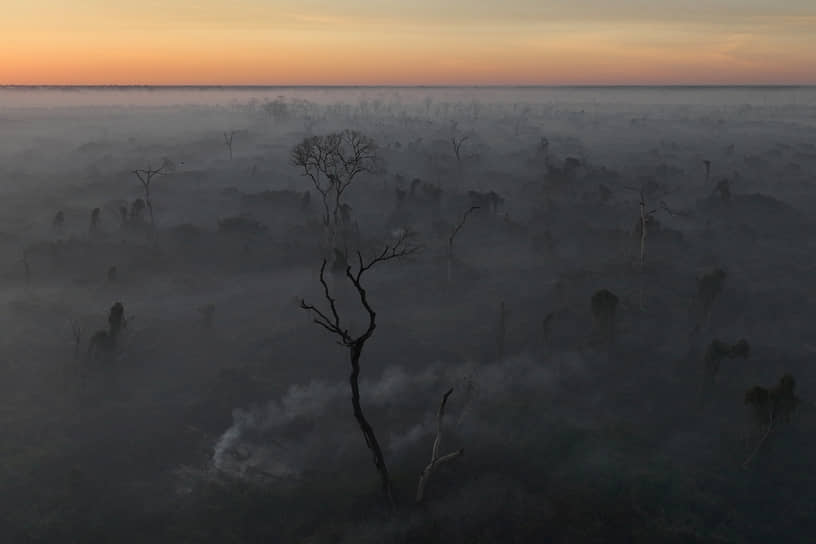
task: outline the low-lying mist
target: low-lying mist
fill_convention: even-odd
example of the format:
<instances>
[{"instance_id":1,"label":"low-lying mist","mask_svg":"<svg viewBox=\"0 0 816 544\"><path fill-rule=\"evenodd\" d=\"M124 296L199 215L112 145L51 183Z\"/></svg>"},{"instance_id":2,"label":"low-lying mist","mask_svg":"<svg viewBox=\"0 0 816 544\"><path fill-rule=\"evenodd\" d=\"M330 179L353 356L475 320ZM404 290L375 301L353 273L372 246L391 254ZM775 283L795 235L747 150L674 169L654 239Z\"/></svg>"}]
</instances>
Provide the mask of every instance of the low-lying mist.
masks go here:
<instances>
[{"instance_id":1,"label":"low-lying mist","mask_svg":"<svg viewBox=\"0 0 816 544\"><path fill-rule=\"evenodd\" d=\"M814 301L816 218L816 90L809 88L442 88L58 89L0 88L0 401L0 539L4 542L469 542L571 542L704 543L813 542L816 481L808 464L816 452Z\"/></svg>"}]
</instances>

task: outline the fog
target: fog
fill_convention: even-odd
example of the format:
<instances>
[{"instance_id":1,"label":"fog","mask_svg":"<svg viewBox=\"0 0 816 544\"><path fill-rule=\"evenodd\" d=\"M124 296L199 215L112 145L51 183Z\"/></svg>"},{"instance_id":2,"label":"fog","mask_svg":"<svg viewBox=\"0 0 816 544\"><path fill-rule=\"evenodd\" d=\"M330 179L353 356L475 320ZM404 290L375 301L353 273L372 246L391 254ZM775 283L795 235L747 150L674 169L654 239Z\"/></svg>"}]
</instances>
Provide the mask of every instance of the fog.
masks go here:
<instances>
[{"instance_id":1,"label":"fog","mask_svg":"<svg viewBox=\"0 0 816 544\"><path fill-rule=\"evenodd\" d=\"M816 317L816 87L663 88L178 88L0 88L0 415L0 539L4 542L310 542L554 542L712 543L813 542L816 538L816 478L809 465L816 453L816 342L813 324ZM359 405L388 469L386 480L352 403L352 385L359 386ZM420 476L430 461L449 454L430 471L421 501L417 499ZM332 140L339 155L309 155ZM339 196L331 180L349 183ZM351 376L358 347L359 379Z\"/></svg>"}]
</instances>

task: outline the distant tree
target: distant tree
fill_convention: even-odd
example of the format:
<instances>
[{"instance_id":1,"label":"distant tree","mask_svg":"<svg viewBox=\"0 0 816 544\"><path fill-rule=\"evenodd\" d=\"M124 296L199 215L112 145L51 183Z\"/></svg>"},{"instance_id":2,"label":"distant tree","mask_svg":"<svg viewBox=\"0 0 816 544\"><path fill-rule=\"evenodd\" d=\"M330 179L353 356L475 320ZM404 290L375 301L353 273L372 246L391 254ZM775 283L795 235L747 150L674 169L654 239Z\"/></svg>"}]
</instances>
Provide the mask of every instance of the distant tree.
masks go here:
<instances>
[{"instance_id":1,"label":"distant tree","mask_svg":"<svg viewBox=\"0 0 816 544\"><path fill-rule=\"evenodd\" d=\"M450 140L455 158L457 162L457 166L460 172L462 168L463 153L462 148L465 143L471 138L466 135L452 135Z\"/></svg>"},{"instance_id":2,"label":"distant tree","mask_svg":"<svg viewBox=\"0 0 816 544\"><path fill-rule=\"evenodd\" d=\"M143 212L146 207L144 199L138 198L132 204L130 210L130 221L134 223L140 223L144 221L144 219L142 216Z\"/></svg>"},{"instance_id":3,"label":"distant tree","mask_svg":"<svg viewBox=\"0 0 816 544\"><path fill-rule=\"evenodd\" d=\"M323 223L330 235L330 240L333 245L336 229L342 222L341 212L343 203L342 199L345 192L359 174L375 172L379 163L376 144L370 137L353 130L345 130L325 135L308 137L294 147L291 153L291 161L293 165L302 169L303 175L308 177L321 197L323 206Z\"/></svg>"},{"instance_id":4,"label":"distant tree","mask_svg":"<svg viewBox=\"0 0 816 544\"><path fill-rule=\"evenodd\" d=\"M149 213L151 229L155 229L155 223L153 205L151 197L151 184L154 177L168 173L168 171L173 169L173 164L169 160L165 159L161 167L154 169L149 165L146 169L139 169L132 171L139 180L142 185L144 192L144 203Z\"/></svg>"},{"instance_id":5,"label":"distant tree","mask_svg":"<svg viewBox=\"0 0 816 544\"><path fill-rule=\"evenodd\" d=\"M612 343L614 339L615 316L619 300L617 296L606 288L595 292L591 298L591 306L592 314L602 338L608 343Z\"/></svg>"},{"instance_id":6,"label":"distant tree","mask_svg":"<svg viewBox=\"0 0 816 544\"><path fill-rule=\"evenodd\" d=\"M93 235L97 233L98 231L101 209L97 207L92 210L89 228L89 234Z\"/></svg>"},{"instance_id":7,"label":"distant tree","mask_svg":"<svg viewBox=\"0 0 816 544\"><path fill-rule=\"evenodd\" d=\"M719 268L703 275L697 279L697 302L699 306L701 315L695 327L695 331L699 330L705 321L706 326L710 322L710 318L713 305L716 300L722 292L727 274L723 269Z\"/></svg>"},{"instance_id":8,"label":"distant tree","mask_svg":"<svg viewBox=\"0 0 816 544\"><path fill-rule=\"evenodd\" d=\"M705 370L708 380L712 380L718 375L721 361L726 358L734 359L738 357L747 358L750 354L750 346L746 339L742 339L734 344L728 344L717 339L711 342L706 350L704 358Z\"/></svg>"},{"instance_id":9,"label":"distant tree","mask_svg":"<svg viewBox=\"0 0 816 544\"><path fill-rule=\"evenodd\" d=\"M366 260L358 250L356 271L351 265L347 265L345 274L357 292L360 302L368 315L368 324L364 332L354 336L343 324L337 306L336 300L332 295L325 277L327 262L324 258L320 271L320 281L329 310L321 309L302 300L299 306L313 315L313 322L339 338L338 343L348 349L351 368L350 383L354 416L363 434L367 446L374 456L374 463L380 477L383 492L391 505L395 505L389 473L381 447L373 429L363 413L359 389L360 360L364 346L373 334L376 327L376 314L367 297L367 292L362 283L364 274L376 265L410 255L416 252L419 248L409 243L409 234L405 230L393 244L387 245L376 257Z\"/></svg>"},{"instance_id":10,"label":"distant tree","mask_svg":"<svg viewBox=\"0 0 816 544\"><path fill-rule=\"evenodd\" d=\"M290 112L283 96L281 96L272 101L265 102L262 107L267 116L277 122L282 122L288 119Z\"/></svg>"},{"instance_id":11,"label":"distant tree","mask_svg":"<svg viewBox=\"0 0 816 544\"><path fill-rule=\"evenodd\" d=\"M452 280L452 270L454 258L454 242L457 235L463 228L470 214L479 209L479 206L472 206L466 211L464 213L462 217L452 231L448 239L447 264L447 280L449 284Z\"/></svg>"},{"instance_id":12,"label":"distant tree","mask_svg":"<svg viewBox=\"0 0 816 544\"><path fill-rule=\"evenodd\" d=\"M74 340L74 350L73 354L74 360L79 360L80 356L80 350L82 334L81 324L77 321L73 320L71 322L72 332L72 336Z\"/></svg>"},{"instance_id":13,"label":"distant tree","mask_svg":"<svg viewBox=\"0 0 816 544\"><path fill-rule=\"evenodd\" d=\"M780 422L789 421L801 401L795 394L795 378L789 374L785 374L775 387L767 388L756 386L748 390L745 395L745 404L753 409L755 420L762 430L763 434L755 448L743 463L743 468L747 468Z\"/></svg>"},{"instance_id":14,"label":"distant tree","mask_svg":"<svg viewBox=\"0 0 816 544\"><path fill-rule=\"evenodd\" d=\"M60 209L55 215L52 222L52 229L55 231L59 231L63 228L65 220L64 212Z\"/></svg>"},{"instance_id":15,"label":"distant tree","mask_svg":"<svg viewBox=\"0 0 816 544\"><path fill-rule=\"evenodd\" d=\"M715 188L712 192L712 194L718 193L722 201L729 201L731 198L732 192L731 194L730 181L726 178L722 178L717 184Z\"/></svg>"},{"instance_id":16,"label":"distant tree","mask_svg":"<svg viewBox=\"0 0 816 544\"><path fill-rule=\"evenodd\" d=\"M658 211L666 211L670 216L674 214L664 201L661 200L658 208L649 210L647 204L647 193L650 188L649 183L645 183L638 187L625 187L626 189L636 191L639 196L639 217L637 231L639 235L640 242L639 263L641 274L641 283L639 291L639 304L642 311L644 309L643 290L643 274L645 270L646 250L646 244L649 227L657 222L655 216Z\"/></svg>"},{"instance_id":17,"label":"distant tree","mask_svg":"<svg viewBox=\"0 0 816 544\"><path fill-rule=\"evenodd\" d=\"M233 158L233 138L237 131L233 130L231 131L223 133L224 139L225 144L228 150L230 160L234 159Z\"/></svg>"},{"instance_id":18,"label":"distant tree","mask_svg":"<svg viewBox=\"0 0 816 544\"><path fill-rule=\"evenodd\" d=\"M121 302L116 302L111 308L109 312L108 323L108 330L99 330L91 337L88 350L88 359L94 360L102 353L110 355L114 350L116 346L118 336L122 329L126 327L127 322L124 316L124 307Z\"/></svg>"}]
</instances>

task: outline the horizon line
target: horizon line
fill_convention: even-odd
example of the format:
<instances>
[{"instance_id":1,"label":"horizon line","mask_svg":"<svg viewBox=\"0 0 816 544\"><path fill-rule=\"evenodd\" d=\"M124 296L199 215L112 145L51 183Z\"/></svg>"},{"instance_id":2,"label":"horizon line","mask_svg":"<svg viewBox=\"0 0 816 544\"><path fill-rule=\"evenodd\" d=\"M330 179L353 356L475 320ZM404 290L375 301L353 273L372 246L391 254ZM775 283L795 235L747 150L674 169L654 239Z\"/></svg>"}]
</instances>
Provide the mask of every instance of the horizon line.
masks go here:
<instances>
[{"instance_id":1,"label":"horizon line","mask_svg":"<svg viewBox=\"0 0 816 544\"><path fill-rule=\"evenodd\" d=\"M599 89L603 88L616 89L658 88L673 89L714 89L718 88L779 89L816 88L816 84L808 83L792 83L776 84L772 83L756 84L667 84L662 84L412 84L251 84L247 85L239 84L0 84L0 90L53 89L192 89L205 90L232 89L236 90L247 89L364 89L500 89Z\"/></svg>"}]
</instances>

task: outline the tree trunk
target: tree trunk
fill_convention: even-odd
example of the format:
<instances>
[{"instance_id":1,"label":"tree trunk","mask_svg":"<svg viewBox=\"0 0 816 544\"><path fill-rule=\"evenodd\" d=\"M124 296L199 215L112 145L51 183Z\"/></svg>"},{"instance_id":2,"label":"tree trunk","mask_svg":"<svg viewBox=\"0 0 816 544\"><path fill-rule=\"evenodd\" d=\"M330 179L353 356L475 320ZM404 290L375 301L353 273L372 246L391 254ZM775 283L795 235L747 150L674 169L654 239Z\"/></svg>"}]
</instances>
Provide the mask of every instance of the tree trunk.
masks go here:
<instances>
[{"instance_id":1,"label":"tree trunk","mask_svg":"<svg viewBox=\"0 0 816 544\"><path fill-rule=\"evenodd\" d=\"M359 361L363 346L362 342L349 346L350 352L350 359L352 370L350 377L350 382L352 393L352 402L355 419L356 419L364 436L368 448L372 451L376 468L380 476L381 480L382 489L390 505L395 506L390 478L381 448L376 437L373 429L365 417L361 407L358 380L360 370Z\"/></svg>"}]
</instances>

